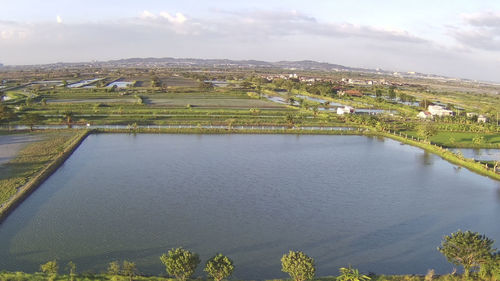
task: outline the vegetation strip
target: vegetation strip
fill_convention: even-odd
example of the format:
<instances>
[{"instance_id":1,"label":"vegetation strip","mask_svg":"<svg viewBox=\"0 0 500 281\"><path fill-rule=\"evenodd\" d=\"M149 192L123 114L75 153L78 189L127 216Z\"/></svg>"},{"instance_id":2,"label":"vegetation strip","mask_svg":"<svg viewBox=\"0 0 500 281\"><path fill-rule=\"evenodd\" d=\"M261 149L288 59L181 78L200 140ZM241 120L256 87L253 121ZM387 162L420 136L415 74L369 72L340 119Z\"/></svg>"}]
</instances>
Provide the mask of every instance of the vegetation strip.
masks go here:
<instances>
[{"instance_id":1,"label":"vegetation strip","mask_svg":"<svg viewBox=\"0 0 500 281\"><path fill-rule=\"evenodd\" d=\"M421 148L427 151L435 154L446 160L451 163L464 167L474 172L491 178L500 181L500 175L493 170L484 165L473 160L469 160L465 158L461 158L456 154L446 149L439 146L428 143L407 138L399 135L395 133L385 132L380 132L376 134L393 139L400 142Z\"/></svg>"},{"instance_id":2,"label":"vegetation strip","mask_svg":"<svg viewBox=\"0 0 500 281\"><path fill-rule=\"evenodd\" d=\"M66 148L58 154L58 156L39 172L30 178L30 179L26 184L19 188L15 195L11 197L8 201L1 205L0 210L0 222L7 217L7 215L39 186L62 165L90 133L90 131L85 131L76 135Z\"/></svg>"},{"instance_id":3,"label":"vegetation strip","mask_svg":"<svg viewBox=\"0 0 500 281\"><path fill-rule=\"evenodd\" d=\"M340 276L316 278L316 267L314 259L303 252L290 250L288 254L284 254L281 259L281 271L289 274L292 281L324 280L347 281L387 281L391 280L398 281L431 281L435 280L452 281L456 280L473 281L500 281L500 253L493 247L494 241L482 234L475 232L459 230L444 238L437 250L443 254L449 262L464 269L462 276L455 275L456 267L451 275L437 276L431 268L425 276L417 275L395 275L389 276L370 274L370 276L362 274L356 269L351 266L339 268ZM164 280L162 276L147 277L141 276L135 262L124 260L121 267L118 261L109 262L106 274L92 274L78 275L76 264L70 260L67 264L68 275L59 276L59 265L57 260L53 260L39 266L42 273L28 274L21 272L12 273L6 272L0 272L0 280L42 280L46 279L50 281L61 280L110 280L114 281L123 280ZM203 270L207 273L208 278L193 278L197 268L201 261L198 254L189 250L180 247L171 249L160 257L160 261L164 264L166 273L177 281L200 280L211 280L218 281L227 280L234 273L235 265L232 259L220 253L213 256L207 261ZM289 279L273 279L277 280L291 280Z\"/></svg>"}]
</instances>

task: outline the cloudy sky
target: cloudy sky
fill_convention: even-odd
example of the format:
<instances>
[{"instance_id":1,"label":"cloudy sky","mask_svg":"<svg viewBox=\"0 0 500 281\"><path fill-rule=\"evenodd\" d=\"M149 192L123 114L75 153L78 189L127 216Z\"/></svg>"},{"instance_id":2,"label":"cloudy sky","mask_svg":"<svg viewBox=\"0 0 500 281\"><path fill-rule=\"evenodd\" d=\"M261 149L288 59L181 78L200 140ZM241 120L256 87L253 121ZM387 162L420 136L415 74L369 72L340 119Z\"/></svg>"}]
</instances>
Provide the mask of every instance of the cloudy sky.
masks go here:
<instances>
[{"instance_id":1,"label":"cloudy sky","mask_svg":"<svg viewBox=\"0 0 500 281\"><path fill-rule=\"evenodd\" d=\"M174 57L252 59L272 61L309 59L357 67L378 68L399 71L413 71L500 82L500 0L422 0L418 1L402 0L255 0L249 1L227 0L143 0L139 1L125 0L0 0L0 62L11 65L104 60L134 57Z\"/></svg>"}]
</instances>

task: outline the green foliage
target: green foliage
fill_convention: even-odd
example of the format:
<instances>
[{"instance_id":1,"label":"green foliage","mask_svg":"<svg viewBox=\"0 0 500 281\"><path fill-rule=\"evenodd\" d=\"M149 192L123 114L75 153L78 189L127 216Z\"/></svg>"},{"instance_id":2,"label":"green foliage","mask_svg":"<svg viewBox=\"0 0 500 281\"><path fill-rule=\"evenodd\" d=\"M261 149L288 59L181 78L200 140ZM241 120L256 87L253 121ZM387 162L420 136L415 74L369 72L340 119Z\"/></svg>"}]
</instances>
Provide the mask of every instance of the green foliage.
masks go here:
<instances>
[{"instance_id":1,"label":"green foliage","mask_svg":"<svg viewBox=\"0 0 500 281\"><path fill-rule=\"evenodd\" d=\"M432 281L434 279L435 273L434 269L432 269L428 270L428 271L424 278L424 281Z\"/></svg>"},{"instance_id":2,"label":"green foliage","mask_svg":"<svg viewBox=\"0 0 500 281\"><path fill-rule=\"evenodd\" d=\"M301 281L310 280L314 278L315 274L315 267L313 258L310 257L300 251L290 251L288 254L284 254L281 259L282 267L282 271L288 273L293 280L297 281Z\"/></svg>"},{"instance_id":3,"label":"green foliage","mask_svg":"<svg viewBox=\"0 0 500 281\"><path fill-rule=\"evenodd\" d=\"M240 87L244 89L248 89L252 87L252 83L248 81L244 81L240 83Z\"/></svg>"},{"instance_id":4,"label":"green foliage","mask_svg":"<svg viewBox=\"0 0 500 281\"><path fill-rule=\"evenodd\" d=\"M123 260L122 271L122 272L124 276L128 276L130 281L132 281L134 276L136 275L137 269L136 265L134 262L130 262L125 260L124 262Z\"/></svg>"},{"instance_id":5,"label":"green foliage","mask_svg":"<svg viewBox=\"0 0 500 281\"><path fill-rule=\"evenodd\" d=\"M483 144L485 140L484 141L484 136L477 135L472 138L472 143L478 145Z\"/></svg>"},{"instance_id":6,"label":"green foliage","mask_svg":"<svg viewBox=\"0 0 500 281\"><path fill-rule=\"evenodd\" d=\"M417 135L421 138L425 140L430 140L428 139L437 133L437 131L434 125L430 122L424 122L426 123L422 124L417 127Z\"/></svg>"},{"instance_id":7,"label":"green foliage","mask_svg":"<svg viewBox=\"0 0 500 281\"><path fill-rule=\"evenodd\" d=\"M463 232L460 230L448 236L445 236L438 250L446 257L449 262L455 265L464 267L465 276L468 277L470 270L489 262L492 258L495 250L492 248L494 241L476 232L467 231Z\"/></svg>"},{"instance_id":8,"label":"green foliage","mask_svg":"<svg viewBox=\"0 0 500 281\"><path fill-rule=\"evenodd\" d=\"M107 273L110 275L119 275L121 271L120 268L120 264L116 261L112 261L114 262L110 262L107 269Z\"/></svg>"},{"instance_id":9,"label":"green foliage","mask_svg":"<svg viewBox=\"0 0 500 281\"><path fill-rule=\"evenodd\" d=\"M167 254L163 254L160 258L161 262L166 266L167 273L175 277L180 280L186 280L193 275L197 266L200 262L199 256L195 253L191 252L180 247L180 248L173 249L169 250Z\"/></svg>"},{"instance_id":10,"label":"green foliage","mask_svg":"<svg viewBox=\"0 0 500 281\"><path fill-rule=\"evenodd\" d=\"M389 87L388 95L391 100L394 100L396 98L396 94L394 89L392 86L390 89Z\"/></svg>"},{"instance_id":11,"label":"green foliage","mask_svg":"<svg viewBox=\"0 0 500 281\"><path fill-rule=\"evenodd\" d=\"M500 253L495 254L497 255L492 256L492 258L487 262L485 264L481 265L478 275L482 280L495 281L496 281L500 280Z\"/></svg>"},{"instance_id":12,"label":"green foliage","mask_svg":"<svg viewBox=\"0 0 500 281\"><path fill-rule=\"evenodd\" d=\"M220 281L228 277L233 273L234 269L234 265L232 260L225 256L219 253L207 261L204 271L211 277L216 281Z\"/></svg>"},{"instance_id":13,"label":"green foliage","mask_svg":"<svg viewBox=\"0 0 500 281\"><path fill-rule=\"evenodd\" d=\"M40 268L40 270L44 273L49 276L49 280L54 280L57 275L59 268L59 267L56 260L53 260L41 265Z\"/></svg>"},{"instance_id":14,"label":"green foliage","mask_svg":"<svg viewBox=\"0 0 500 281\"><path fill-rule=\"evenodd\" d=\"M365 275L359 273L358 269L351 268L353 267L351 266L350 266L346 268L341 268L339 269L340 273L336 280L339 281L367 281L371 279L371 278Z\"/></svg>"},{"instance_id":15,"label":"green foliage","mask_svg":"<svg viewBox=\"0 0 500 281\"><path fill-rule=\"evenodd\" d=\"M68 269L70 278L70 281L73 281L75 277L76 273L76 264L74 262L70 261L70 263L69 261L66 267Z\"/></svg>"},{"instance_id":16,"label":"green foliage","mask_svg":"<svg viewBox=\"0 0 500 281\"><path fill-rule=\"evenodd\" d=\"M208 82L200 82L199 87L200 90L203 91L210 91L214 90L214 85L212 83Z\"/></svg>"},{"instance_id":17,"label":"green foliage","mask_svg":"<svg viewBox=\"0 0 500 281\"><path fill-rule=\"evenodd\" d=\"M16 117L16 115L12 110L12 109L7 106L3 105L0 105L0 122L9 122Z\"/></svg>"},{"instance_id":18,"label":"green foliage","mask_svg":"<svg viewBox=\"0 0 500 281\"><path fill-rule=\"evenodd\" d=\"M22 122L30 127L30 130L33 130L33 127L42 120L42 118L39 114L35 113L26 113L28 114L24 114L22 118Z\"/></svg>"}]
</instances>

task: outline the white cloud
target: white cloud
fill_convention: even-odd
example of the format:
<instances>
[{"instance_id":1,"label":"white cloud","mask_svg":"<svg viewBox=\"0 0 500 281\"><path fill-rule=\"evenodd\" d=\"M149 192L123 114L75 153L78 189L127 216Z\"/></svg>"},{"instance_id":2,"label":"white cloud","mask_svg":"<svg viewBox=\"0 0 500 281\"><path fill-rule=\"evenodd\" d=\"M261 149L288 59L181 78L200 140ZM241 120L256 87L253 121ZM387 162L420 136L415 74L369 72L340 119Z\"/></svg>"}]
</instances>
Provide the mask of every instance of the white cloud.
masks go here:
<instances>
[{"instance_id":1,"label":"white cloud","mask_svg":"<svg viewBox=\"0 0 500 281\"><path fill-rule=\"evenodd\" d=\"M176 13L175 17L171 15L167 12L162 12L161 11L160 16L166 19L170 22L176 24L182 24L186 22L187 18L181 13Z\"/></svg>"},{"instance_id":2,"label":"white cloud","mask_svg":"<svg viewBox=\"0 0 500 281\"><path fill-rule=\"evenodd\" d=\"M450 28L448 33L464 46L482 50L485 50L498 53L500 50L500 12L492 12L490 11L481 13L467 14L462 15L463 21L465 26L460 28Z\"/></svg>"},{"instance_id":3,"label":"white cloud","mask_svg":"<svg viewBox=\"0 0 500 281\"><path fill-rule=\"evenodd\" d=\"M157 16L150 12L146 10L141 13L140 18L145 19L156 19L157 17Z\"/></svg>"}]
</instances>

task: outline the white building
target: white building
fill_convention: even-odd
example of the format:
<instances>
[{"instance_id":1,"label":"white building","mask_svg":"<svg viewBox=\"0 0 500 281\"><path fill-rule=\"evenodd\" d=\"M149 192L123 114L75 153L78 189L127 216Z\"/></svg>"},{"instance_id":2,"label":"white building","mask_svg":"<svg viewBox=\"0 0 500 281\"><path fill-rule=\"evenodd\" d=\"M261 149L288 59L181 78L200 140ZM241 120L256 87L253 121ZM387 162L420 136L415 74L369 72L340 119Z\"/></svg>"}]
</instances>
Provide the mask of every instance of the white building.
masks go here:
<instances>
[{"instance_id":1,"label":"white building","mask_svg":"<svg viewBox=\"0 0 500 281\"><path fill-rule=\"evenodd\" d=\"M441 117L446 116L453 116L454 114L454 112L445 108L445 107L438 105L429 105L428 108L428 112L433 116L437 116Z\"/></svg>"},{"instance_id":2,"label":"white building","mask_svg":"<svg viewBox=\"0 0 500 281\"><path fill-rule=\"evenodd\" d=\"M349 114L354 113L355 109L353 107L347 106L343 106L345 107L338 107L337 109L337 113L338 115Z\"/></svg>"},{"instance_id":3,"label":"white building","mask_svg":"<svg viewBox=\"0 0 500 281\"><path fill-rule=\"evenodd\" d=\"M477 120L479 124L480 122L485 123L489 120L488 119L487 117L483 115L479 115Z\"/></svg>"},{"instance_id":4,"label":"white building","mask_svg":"<svg viewBox=\"0 0 500 281\"><path fill-rule=\"evenodd\" d=\"M422 111L416 116L422 119L432 119L433 117L431 113L426 111Z\"/></svg>"}]
</instances>

